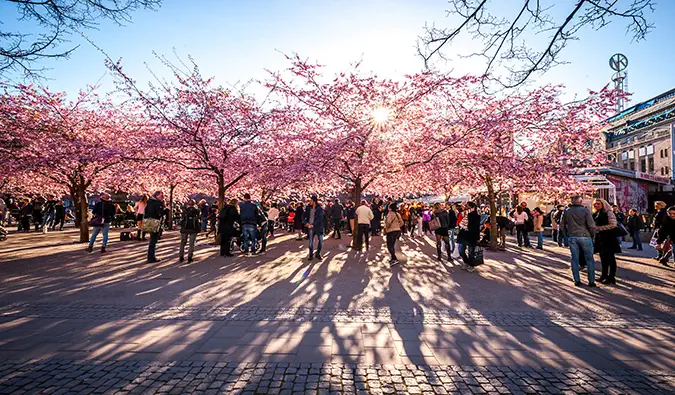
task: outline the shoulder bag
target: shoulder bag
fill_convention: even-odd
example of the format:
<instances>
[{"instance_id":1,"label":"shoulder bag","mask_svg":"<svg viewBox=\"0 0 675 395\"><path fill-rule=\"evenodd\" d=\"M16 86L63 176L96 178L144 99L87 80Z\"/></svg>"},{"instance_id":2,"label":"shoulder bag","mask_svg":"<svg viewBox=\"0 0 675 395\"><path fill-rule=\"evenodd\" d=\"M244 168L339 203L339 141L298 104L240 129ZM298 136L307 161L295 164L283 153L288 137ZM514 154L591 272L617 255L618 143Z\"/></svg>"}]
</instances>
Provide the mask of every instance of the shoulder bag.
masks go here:
<instances>
[{"instance_id":1,"label":"shoulder bag","mask_svg":"<svg viewBox=\"0 0 675 395\"><path fill-rule=\"evenodd\" d=\"M104 210L104 205L105 204L101 203L101 211L100 215L98 214L94 214L93 218L89 221L88 225L94 227L100 227L104 226L104 216L103 218Z\"/></svg>"}]
</instances>

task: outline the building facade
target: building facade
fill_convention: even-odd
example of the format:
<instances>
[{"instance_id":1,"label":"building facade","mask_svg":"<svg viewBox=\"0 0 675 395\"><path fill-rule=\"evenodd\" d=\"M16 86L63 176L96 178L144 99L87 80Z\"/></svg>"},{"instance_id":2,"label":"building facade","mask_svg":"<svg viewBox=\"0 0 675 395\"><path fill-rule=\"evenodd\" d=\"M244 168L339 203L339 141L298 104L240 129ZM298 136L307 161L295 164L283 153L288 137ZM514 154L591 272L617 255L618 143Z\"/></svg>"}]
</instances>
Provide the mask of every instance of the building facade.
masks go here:
<instances>
[{"instance_id":1,"label":"building facade","mask_svg":"<svg viewBox=\"0 0 675 395\"><path fill-rule=\"evenodd\" d=\"M675 136L675 88L658 96L629 108L607 120L607 126L604 132L606 139L606 149L609 161L608 166L598 169L594 169L596 174L604 176L614 187L615 201L624 212L633 207L644 213L652 208L654 201L662 200L669 204L675 204L674 185L675 176L673 172L675 158L673 151Z\"/></svg>"}]
</instances>

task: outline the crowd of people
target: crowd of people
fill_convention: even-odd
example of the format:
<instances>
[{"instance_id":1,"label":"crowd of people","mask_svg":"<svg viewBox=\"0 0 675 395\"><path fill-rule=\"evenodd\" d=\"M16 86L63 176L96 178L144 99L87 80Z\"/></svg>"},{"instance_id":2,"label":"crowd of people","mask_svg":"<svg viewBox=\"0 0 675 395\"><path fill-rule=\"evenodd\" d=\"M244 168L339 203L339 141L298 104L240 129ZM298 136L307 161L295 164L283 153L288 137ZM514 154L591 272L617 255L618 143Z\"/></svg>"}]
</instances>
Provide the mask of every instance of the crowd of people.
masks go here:
<instances>
[{"instance_id":1,"label":"crowd of people","mask_svg":"<svg viewBox=\"0 0 675 395\"><path fill-rule=\"evenodd\" d=\"M490 209L470 201L462 203L438 202L432 204L375 198L370 201L363 200L357 205L350 201L321 199L315 194L305 201L275 202L253 202L249 194L244 194L241 203L236 199L228 199L222 208L203 199L198 202L191 199L168 210L161 190L150 195L142 195L135 204L126 204L126 208L112 202L109 194L103 193L91 211L92 231L87 250L92 253L98 236L102 234L101 253L106 252L110 228L115 224L134 229L133 239L146 241L149 234L147 262L158 262L156 247L171 214L180 230L179 262L183 262L187 251L187 262L193 262L197 235L202 232L206 237L217 236L221 256L229 258L237 247L244 255L257 255L266 251L268 237L275 237L275 229L295 234L297 240L308 240L308 260L321 259L324 237L341 239L343 234L354 235L353 249L369 251L371 237L384 236L389 254L389 265L399 264L395 246L404 236L410 238L429 236L435 239L436 259L452 261L458 258L461 268L470 271L475 271L477 247L489 245L491 236ZM575 285L581 285L580 271L588 270L588 286L596 286L594 253L599 255L602 274L598 282L608 285L616 283L616 254L621 252L621 239L630 234L633 244L630 249L643 250L640 235L645 226L644 218L633 208L625 215L602 199L594 199L591 211L584 206L581 197L575 196L568 205L558 205L546 214L540 207L529 208L524 201L509 211L497 214L497 247L506 248L506 232L515 233L518 247L544 249L544 226L552 227L552 241L571 250L571 266ZM17 225L17 231L28 232L34 226L35 231L62 230L66 220L73 217L63 201L52 195L29 198L0 200L0 225ZM675 237L675 206L667 209L664 202L655 202L657 212L651 225L655 231L652 242L659 252L656 259L666 266L672 254L671 240ZM530 240L530 234L536 238L536 246Z\"/></svg>"}]
</instances>

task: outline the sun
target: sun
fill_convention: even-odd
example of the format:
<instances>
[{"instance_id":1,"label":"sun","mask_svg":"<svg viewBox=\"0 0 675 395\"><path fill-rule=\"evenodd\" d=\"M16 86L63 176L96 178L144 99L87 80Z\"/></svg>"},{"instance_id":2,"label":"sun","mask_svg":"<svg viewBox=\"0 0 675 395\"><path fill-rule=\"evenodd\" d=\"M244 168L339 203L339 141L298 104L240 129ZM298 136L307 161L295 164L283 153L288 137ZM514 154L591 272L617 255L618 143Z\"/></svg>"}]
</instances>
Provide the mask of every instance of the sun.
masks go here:
<instances>
[{"instance_id":1,"label":"sun","mask_svg":"<svg viewBox=\"0 0 675 395\"><path fill-rule=\"evenodd\" d=\"M385 123L390 120L391 114L391 110L387 108L383 107L378 107L373 110L371 114L372 116L373 122L377 125L381 125Z\"/></svg>"}]
</instances>

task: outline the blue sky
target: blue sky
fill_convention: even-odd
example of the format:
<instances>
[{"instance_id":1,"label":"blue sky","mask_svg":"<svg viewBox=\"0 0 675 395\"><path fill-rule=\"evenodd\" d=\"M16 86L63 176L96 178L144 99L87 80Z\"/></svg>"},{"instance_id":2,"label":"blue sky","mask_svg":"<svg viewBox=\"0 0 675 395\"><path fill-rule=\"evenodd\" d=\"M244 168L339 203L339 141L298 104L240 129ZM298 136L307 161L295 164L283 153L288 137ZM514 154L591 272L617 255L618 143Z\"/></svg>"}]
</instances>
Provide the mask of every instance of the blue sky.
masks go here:
<instances>
[{"instance_id":1,"label":"blue sky","mask_svg":"<svg viewBox=\"0 0 675 395\"><path fill-rule=\"evenodd\" d=\"M134 13L132 22L122 27L103 22L99 30L90 30L85 33L114 59L122 58L127 72L136 80L142 82L151 79L144 62L161 75L166 72L154 59L152 51L171 56L174 48L182 56L192 55L205 76L215 76L218 83L228 85L253 79L264 79L267 75L265 69L278 70L288 65L281 53L297 53L328 66L331 71L340 70L352 62L363 59L365 68L383 76L392 77L421 70L423 64L415 51L416 37L421 34L425 22L441 24L452 22L445 17L446 2L442 0L313 0L237 0L166 0L158 11L141 11ZM656 27L644 42L632 43L623 24L615 23L598 32L589 29L582 32L582 40L570 44L562 55L570 64L561 66L534 80L533 84L560 83L567 85L567 96L583 95L587 89L598 89L610 81L612 73L608 65L609 56L620 51L629 57L628 86L633 95L633 102L644 100L675 87L675 74L671 71L675 56L668 45L675 32L675 27L669 20L675 13L675 1L659 0L657 12L651 16ZM74 93L85 85L100 81L103 91L114 89L103 63L103 56L79 36L73 36L70 43L81 46L70 59L44 62L44 66L49 67L46 84L52 89ZM458 75L481 71L475 60L455 62L441 67ZM466 37L450 50L454 52L473 49L476 44ZM14 10L10 2L1 2L0 14L8 15ZM507 7L517 0L500 0L492 3ZM12 28L13 21L3 15L5 29ZM571 0L558 0L558 4L575 3Z\"/></svg>"}]
</instances>

